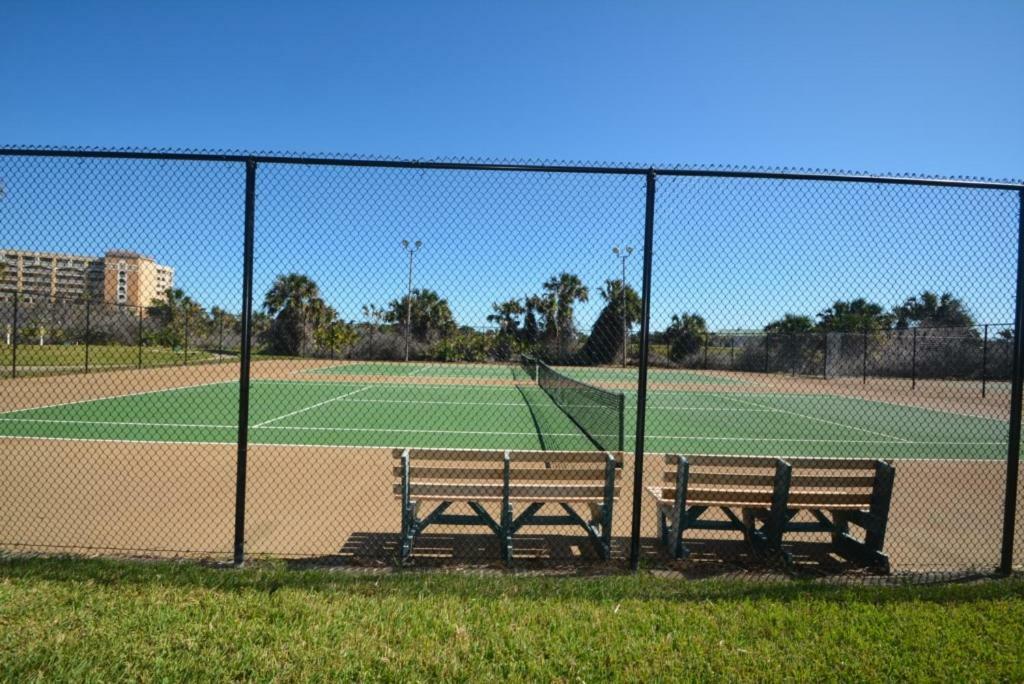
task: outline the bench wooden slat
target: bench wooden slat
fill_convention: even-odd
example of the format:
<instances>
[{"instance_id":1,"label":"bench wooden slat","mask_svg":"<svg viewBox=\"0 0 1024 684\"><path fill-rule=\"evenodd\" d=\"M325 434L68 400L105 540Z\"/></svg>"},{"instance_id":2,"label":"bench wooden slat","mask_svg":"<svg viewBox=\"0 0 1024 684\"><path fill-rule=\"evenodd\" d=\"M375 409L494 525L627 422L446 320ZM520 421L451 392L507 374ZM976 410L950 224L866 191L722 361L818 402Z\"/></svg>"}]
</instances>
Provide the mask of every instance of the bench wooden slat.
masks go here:
<instances>
[{"instance_id":1,"label":"bench wooden slat","mask_svg":"<svg viewBox=\"0 0 1024 684\"><path fill-rule=\"evenodd\" d=\"M833 470L866 471L874 472L878 459L862 459L815 457L782 457L793 467L794 473L799 469L804 469L808 468Z\"/></svg>"},{"instance_id":2,"label":"bench wooden slat","mask_svg":"<svg viewBox=\"0 0 1024 684\"><path fill-rule=\"evenodd\" d=\"M609 452L553 452L531 451L509 451L511 462L525 462L571 464L585 464L606 463ZM424 449L409 449L410 461L413 465L418 461L430 460L434 461L473 462L483 462L492 461L502 463L504 456L504 451L492 450L475 451L471 450ZM393 458L400 459L405 450L393 449Z\"/></svg>"},{"instance_id":3,"label":"bench wooden slat","mask_svg":"<svg viewBox=\"0 0 1024 684\"><path fill-rule=\"evenodd\" d=\"M840 474L825 473L809 475L793 474L791 481L790 490L811 487L824 489L833 488L871 488L874 483L874 475ZM773 487L774 482L774 473L763 474L725 471L704 471L690 469L689 480L691 484L749 486ZM677 476L675 467L663 474L663 482L667 484L675 484Z\"/></svg>"},{"instance_id":4,"label":"bench wooden slat","mask_svg":"<svg viewBox=\"0 0 1024 684\"><path fill-rule=\"evenodd\" d=\"M790 508L806 507L813 508L828 508L837 506L868 507L871 502L871 492L840 491L830 490L821 491L805 490L790 490L788 504Z\"/></svg>"},{"instance_id":5,"label":"bench wooden slat","mask_svg":"<svg viewBox=\"0 0 1024 684\"><path fill-rule=\"evenodd\" d=\"M772 487L774 482L774 472L759 473L737 472L707 471L695 470L691 468L689 475L689 481L691 485L720 485ZM670 484L675 484L677 476L675 468L670 471L665 472L663 482Z\"/></svg>"},{"instance_id":6,"label":"bench wooden slat","mask_svg":"<svg viewBox=\"0 0 1024 684\"><path fill-rule=\"evenodd\" d=\"M571 484L543 484L529 483L510 485L509 490L510 499L542 502L603 500L604 496L604 486ZM410 485L410 497L417 499L431 498L449 500L501 500L503 495L503 486L498 484L435 482L415 482ZM397 497L402 495L402 484L396 483L392 488ZM615 487L613 491L616 497L619 493L619 487Z\"/></svg>"},{"instance_id":7,"label":"bench wooden slat","mask_svg":"<svg viewBox=\"0 0 1024 684\"><path fill-rule=\"evenodd\" d=\"M704 454L664 454L665 464L674 468L678 460L678 456L682 456L687 459L691 467L735 467L743 469L751 469L755 468L774 469L777 458L760 456L726 455Z\"/></svg>"},{"instance_id":8,"label":"bench wooden slat","mask_svg":"<svg viewBox=\"0 0 1024 684\"><path fill-rule=\"evenodd\" d=\"M836 489L867 488L873 487L875 479L874 475L844 475L824 474L806 475L794 473L791 479L790 492L811 487L821 489L838 488Z\"/></svg>"},{"instance_id":9,"label":"bench wooden slat","mask_svg":"<svg viewBox=\"0 0 1024 684\"><path fill-rule=\"evenodd\" d=\"M709 502L714 502L714 505L770 504L772 497L772 489L740 488L721 488L690 486L687 490L686 499L687 505L705 505ZM675 487L663 487L661 491L661 498L668 500L674 500L675 494Z\"/></svg>"},{"instance_id":10,"label":"bench wooden slat","mask_svg":"<svg viewBox=\"0 0 1024 684\"><path fill-rule=\"evenodd\" d=\"M675 468L678 456L682 456L688 460L691 468L698 467L735 467L741 469L774 468L776 459L780 458L793 466L794 471L798 468L807 468L841 470L874 470L877 459L853 458L801 457L780 456L776 457L709 454L664 454L663 459L666 465Z\"/></svg>"},{"instance_id":11,"label":"bench wooden slat","mask_svg":"<svg viewBox=\"0 0 1024 684\"><path fill-rule=\"evenodd\" d=\"M500 484L503 480L503 468L475 468L454 466L417 466L413 463L410 468L410 477L413 483L424 480L444 481L449 480L467 480L488 481L493 480ZM559 480L604 482L605 472L603 468L597 470L592 466L587 469L547 468L517 468L513 466L511 470L513 480L538 480L542 481ZM402 466L395 466L392 473L396 478L401 479L403 472Z\"/></svg>"}]
</instances>

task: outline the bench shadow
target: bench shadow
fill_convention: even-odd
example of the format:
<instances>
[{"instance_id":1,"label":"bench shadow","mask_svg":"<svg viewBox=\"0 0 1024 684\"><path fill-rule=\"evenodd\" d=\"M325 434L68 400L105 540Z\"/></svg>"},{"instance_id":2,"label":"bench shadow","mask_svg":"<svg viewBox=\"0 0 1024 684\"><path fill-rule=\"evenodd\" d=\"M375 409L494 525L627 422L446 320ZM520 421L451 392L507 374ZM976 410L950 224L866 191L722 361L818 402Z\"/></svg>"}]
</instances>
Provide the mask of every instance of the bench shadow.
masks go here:
<instances>
[{"instance_id":1,"label":"bench shadow","mask_svg":"<svg viewBox=\"0 0 1024 684\"><path fill-rule=\"evenodd\" d=\"M592 575L628 573L629 538L625 537L612 538L612 559L602 560L586 537L519 533L515 539L513 563L509 566L500 560L500 549L496 535L484 533L424 533L418 537L411 557L403 564L399 563L399 536L393 533L355 532L348 536L336 552L292 558L285 561L288 566L297 568L330 567L415 569L488 569L557 574ZM887 577L875 570L852 563L834 554L828 542L800 541L785 544L793 562L788 567L779 558L768 558L755 552L742 539L688 539L689 558L672 559L655 538L641 538L640 563L644 569L685 578L746 577L762 576L772 578Z\"/></svg>"}]
</instances>

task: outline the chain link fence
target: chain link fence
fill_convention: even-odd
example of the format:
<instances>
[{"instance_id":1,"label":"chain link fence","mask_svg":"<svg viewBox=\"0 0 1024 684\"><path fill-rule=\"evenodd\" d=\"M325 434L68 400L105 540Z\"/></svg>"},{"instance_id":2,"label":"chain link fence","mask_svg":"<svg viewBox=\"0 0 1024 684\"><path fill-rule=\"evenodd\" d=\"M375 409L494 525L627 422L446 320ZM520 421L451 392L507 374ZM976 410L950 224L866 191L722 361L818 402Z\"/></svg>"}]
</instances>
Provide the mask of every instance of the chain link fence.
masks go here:
<instances>
[{"instance_id":1,"label":"chain link fence","mask_svg":"<svg viewBox=\"0 0 1024 684\"><path fill-rule=\"evenodd\" d=\"M0 358L6 371L0 403L0 549L31 552L229 559L268 557L347 565L659 566L694 574L752 571L929 576L1013 570L1021 561L1016 500L1021 408L1020 285L1021 184L714 169L610 167L184 153L12 149L0 151Z\"/></svg>"}]
</instances>

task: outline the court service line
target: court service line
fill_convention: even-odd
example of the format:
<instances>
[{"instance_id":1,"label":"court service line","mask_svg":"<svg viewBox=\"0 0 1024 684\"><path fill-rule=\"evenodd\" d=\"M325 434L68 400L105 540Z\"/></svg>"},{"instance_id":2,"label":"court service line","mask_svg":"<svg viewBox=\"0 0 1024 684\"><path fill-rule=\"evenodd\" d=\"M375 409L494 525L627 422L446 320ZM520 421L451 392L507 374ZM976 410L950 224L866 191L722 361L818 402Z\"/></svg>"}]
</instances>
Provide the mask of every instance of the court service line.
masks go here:
<instances>
[{"instance_id":1,"label":"court service line","mask_svg":"<svg viewBox=\"0 0 1024 684\"><path fill-rule=\"evenodd\" d=\"M723 395L726 398L739 403L745 403L772 411L790 415L839 427L849 429L887 438L899 442L911 444L913 441L893 435L881 432L858 427L797 412L781 409L749 400L738 399L734 397Z\"/></svg>"},{"instance_id":2,"label":"court service line","mask_svg":"<svg viewBox=\"0 0 1024 684\"><path fill-rule=\"evenodd\" d=\"M368 385L361 388L315 404L259 423L252 426L254 428L263 427L271 423L309 411L354 395L372 388L375 385Z\"/></svg>"},{"instance_id":3,"label":"court service line","mask_svg":"<svg viewBox=\"0 0 1024 684\"><path fill-rule=\"evenodd\" d=\"M237 384L237 380L228 380L226 381L216 381L202 384L143 391L139 392L93 398L31 407L4 412L0 412L0 416L12 415L29 411L63 407L95 402L109 400L135 397L153 394L168 393L185 390L196 389L227 384Z\"/></svg>"}]
</instances>

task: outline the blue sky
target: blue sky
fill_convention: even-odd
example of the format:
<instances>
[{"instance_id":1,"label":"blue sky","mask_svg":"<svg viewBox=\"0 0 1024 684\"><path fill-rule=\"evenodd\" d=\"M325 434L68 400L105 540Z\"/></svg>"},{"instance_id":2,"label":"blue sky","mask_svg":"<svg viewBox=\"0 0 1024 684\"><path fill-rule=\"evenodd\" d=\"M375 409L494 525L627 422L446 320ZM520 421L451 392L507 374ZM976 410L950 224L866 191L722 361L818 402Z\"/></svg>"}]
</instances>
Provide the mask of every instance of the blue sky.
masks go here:
<instances>
[{"instance_id":1,"label":"blue sky","mask_svg":"<svg viewBox=\"0 0 1024 684\"><path fill-rule=\"evenodd\" d=\"M1006 2L448 3L6 2L0 29L0 143L259 150L372 154L413 158L464 157L791 167L1019 178L1024 176L1023 2ZM423 284L442 290L465 323L481 324L490 301L520 294L563 266L581 273L593 290L616 270L609 245L639 239L634 188L606 180L509 181L366 174L346 181L341 174L319 182L340 192L313 209L300 171L268 182L258 250L257 294L279 270L314 270L345 317L357 317L361 299L379 303L400 293L404 267L395 242L413 231L426 242L421 258ZM807 240L808 214L786 213L807 196L787 198L772 223L763 216L765 188L731 188L732 210L715 203L723 188L668 185L662 196L665 239L656 253L655 318L699 308L717 328L758 325L788 309L813 314L833 298L866 293L889 305L925 287L962 291L981 319L1007 318L1013 230L1008 205L987 195L964 217L940 197L924 194L863 195L869 211L850 209L840 217L823 209L843 198L827 187L810 193L817 234L840 236L846 259L834 258L837 240ZM0 206L0 247L36 246L65 250L134 247L178 266L179 282L211 304L236 300L235 172L228 170L138 170L135 190L156 193L172 184L178 196L144 204L127 202L108 166L86 166L85 177L57 184L51 167L7 164L0 173L9 189ZM381 195L351 195L373 181L392 188ZM969 259L952 235L975 235ZM724 254L712 249L727 235L737 249ZM904 215L884 214L882 207L897 198ZM80 183L77 208L64 190ZM905 264L877 245L901 249ZM596 316L596 304L580 308L583 318Z\"/></svg>"}]
</instances>

